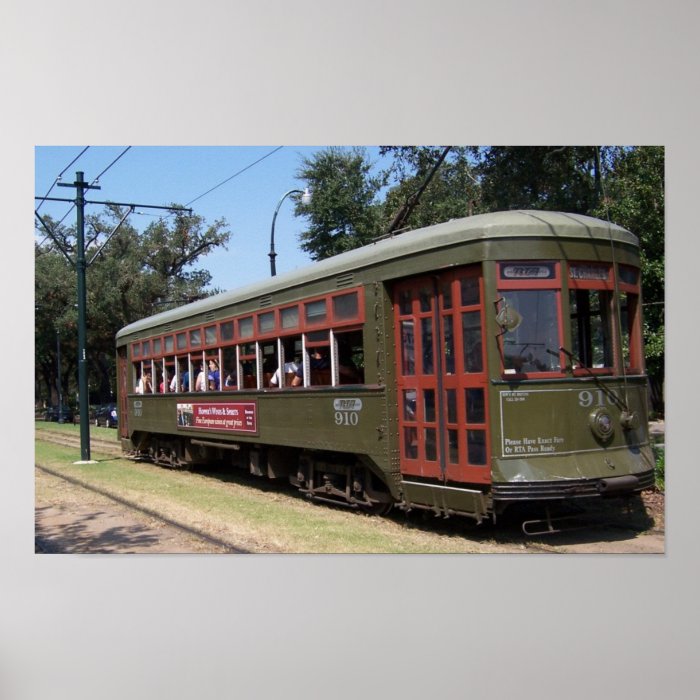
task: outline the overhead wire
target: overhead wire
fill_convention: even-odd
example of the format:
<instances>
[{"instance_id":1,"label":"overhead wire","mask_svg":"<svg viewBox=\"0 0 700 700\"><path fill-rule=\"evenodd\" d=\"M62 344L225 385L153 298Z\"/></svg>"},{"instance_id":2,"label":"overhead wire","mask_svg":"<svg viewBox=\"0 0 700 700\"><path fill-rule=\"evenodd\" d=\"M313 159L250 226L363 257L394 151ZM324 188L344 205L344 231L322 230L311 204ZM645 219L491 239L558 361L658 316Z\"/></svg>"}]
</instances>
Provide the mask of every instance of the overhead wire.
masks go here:
<instances>
[{"instance_id":1,"label":"overhead wire","mask_svg":"<svg viewBox=\"0 0 700 700\"><path fill-rule=\"evenodd\" d=\"M192 204L248 170L283 148L283 146L279 146L225 179L185 204L184 206L188 207ZM168 215L159 217L159 222L161 222L173 215L174 212L170 212Z\"/></svg>"},{"instance_id":2,"label":"overhead wire","mask_svg":"<svg viewBox=\"0 0 700 700\"><path fill-rule=\"evenodd\" d=\"M131 149L131 146L128 146L96 177L92 181L89 186L94 186L105 173L124 155L127 151ZM66 213L60 220L57 225L60 225L65 219L73 210L76 207L74 202Z\"/></svg>"},{"instance_id":3,"label":"overhead wire","mask_svg":"<svg viewBox=\"0 0 700 700\"><path fill-rule=\"evenodd\" d=\"M53 183L36 208L37 213L44 202L55 186L61 179L66 170L74 164L91 146L87 146L61 171L55 179Z\"/></svg>"}]
</instances>

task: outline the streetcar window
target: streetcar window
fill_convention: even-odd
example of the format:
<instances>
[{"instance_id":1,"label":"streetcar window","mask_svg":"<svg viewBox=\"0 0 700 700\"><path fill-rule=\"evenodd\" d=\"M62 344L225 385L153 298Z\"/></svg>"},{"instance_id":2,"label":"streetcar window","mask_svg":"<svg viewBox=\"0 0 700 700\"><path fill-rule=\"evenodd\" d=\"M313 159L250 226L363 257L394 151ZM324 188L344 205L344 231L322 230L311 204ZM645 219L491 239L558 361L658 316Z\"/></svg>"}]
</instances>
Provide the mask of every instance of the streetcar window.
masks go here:
<instances>
[{"instance_id":1,"label":"streetcar window","mask_svg":"<svg viewBox=\"0 0 700 700\"><path fill-rule=\"evenodd\" d=\"M255 343L249 343L239 347L240 353L240 376L242 377L241 384L243 388L257 388L257 351Z\"/></svg>"},{"instance_id":2,"label":"streetcar window","mask_svg":"<svg viewBox=\"0 0 700 700\"><path fill-rule=\"evenodd\" d=\"M294 306L282 309L281 309L280 313L281 325L282 329L295 329L299 327L299 311L298 306Z\"/></svg>"},{"instance_id":3,"label":"streetcar window","mask_svg":"<svg viewBox=\"0 0 700 700\"><path fill-rule=\"evenodd\" d=\"M472 276L460 279L461 301L462 306L466 306L479 304L480 300L479 278Z\"/></svg>"},{"instance_id":4,"label":"streetcar window","mask_svg":"<svg viewBox=\"0 0 700 700\"><path fill-rule=\"evenodd\" d=\"M421 288L419 292L420 312L430 312L432 309L432 303L434 295L433 291L428 288Z\"/></svg>"},{"instance_id":5,"label":"streetcar window","mask_svg":"<svg viewBox=\"0 0 700 700\"><path fill-rule=\"evenodd\" d=\"M165 370L162 386L160 389L161 393L168 393L177 389L175 381L176 375L176 358L172 356L164 359Z\"/></svg>"},{"instance_id":6,"label":"streetcar window","mask_svg":"<svg viewBox=\"0 0 700 700\"><path fill-rule=\"evenodd\" d=\"M425 448L425 459L428 461L437 461L437 454L436 431L434 428L424 428Z\"/></svg>"},{"instance_id":7,"label":"streetcar window","mask_svg":"<svg viewBox=\"0 0 700 700\"><path fill-rule=\"evenodd\" d=\"M467 455L469 463L475 465L486 465L486 449L485 430L467 430L467 445L468 451Z\"/></svg>"},{"instance_id":8,"label":"streetcar window","mask_svg":"<svg viewBox=\"0 0 700 700\"><path fill-rule=\"evenodd\" d=\"M444 369L447 374L455 374L455 354L453 328L453 319L452 315L446 315L443 319L444 347Z\"/></svg>"},{"instance_id":9,"label":"streetcar window","mask_svg":"<svg viewBox=\"0 0 700 700\"><path fill-rule=\"evenodd\" d=\"M184 391L189 391L189 360L188 356L181 356L177 358L175 391L181 392Z\"/></svg>"},{"instance_id":10,"label":"streetcar window","mask_svg":"<svg viewBox=\"0 0 700 700\"><path fill-rule=\"evenodd\" d=\"M415 459L418 457L418 448L417 427L404 427L404 453L406 458Z\"/></svg>"},{"instance_id":11,"label":"streetcar window","mask_svg":"<svg viewBox=\"0 0 700 700\"><path fill-rule=\"evenodd\" d=\"M365 382L365 370L364 353L363 334L361 330L352 331L334 334L337 344L338 372L338 380L339 384L360 384Z\"/></svg>"},{"instance_id":12,"label":"streetcar window","mask_svg":"<svg viewBox=\"0 0 700 700\"><path fill-rule=\"evenodd\" d=\"M503 292L502 303L517 313L523 320L511 330L504 326L502 333L502 342L504 369L506 373L549 372L560 371L559 354L560 340L557 309L557 294L556 290L536 289L534 290L520 290Z\"/></svg>"},{"instance_id":13,"label":"streetcar window","mask_svg":"<svg viewBox=\"0 0 700 700\"><path fill-rule=\"evenodd\" d=\"M226 342L234 340L234 325L233 321L228 321L220 324L220 334L222 342Z\"/></svg>"},{"instance_id":14,"label":"streetcar window","mask_svg":"<svg viewBox=\"0 0 700 700\"><path fill-rule=\"evenodd\" d=\"M176 346L178 350L184 350L187 346L186 333L182 332L181 333L177 333L176 338Z\"/></svg>"},{"instance_id":15,"label":"streetcar window","mask_svg":"<svg viewBox=\"0 0 700 700\"><path fill-rule=\"evenodd\" d=\"M153 355L156 356L160 355L161 351L161 338L157 338L153 340Z\"/></svg>"},{"instance_id":16,"label":"streetcar window","mask_svg":"<svg viewBox=\"0 0 700 700\"><path fill-rule=\"evenodd\" d=\"M140 357L141 353L141 344L139 343L134 343L132 346L132 358L136 358Z\"/></svg>"},{"instance_id":17,"label":"streetcar window","mask_svg":"<svg viewBox=\"0 0 700 700\"><path fill-rule=\"evenodd\" d=\"M416 421L416 389L409 389L407 390L403 390L403 415L405 420L412 421Z\"/></svg>"},{"instance_id":18,"label":"streetcar window","mask_svg":"<svg viewBox=\"0 0 700 700\"><path fill-rule=\"evenodd\" d=\"M459 464L459 457L458 430L452 429L447 430L448 444L448 450L449 462L452 464Z\"/></svg>"},{"instance_id":19,"label":"streetcar window","mask_svg":"<svg viewBox=\"0 0 700 700\"><path fill-rule=\"evenodd\" d=\"M402 373L404 376L415 375L415 341L414 320L401 321L401 345Z\"/></svg>"},{"instance_id":20,"label":"streetcar window","mask_svg":"<svg viewBox=\"0 0 700 700\"><path fill-rule=\"evenodd\" d=\"M275 316L274 312L266 312L258 314L258 327L260 333L269 333L275 331Z\"/></svg>"},{"instance_id":21,"label":"streetcar window","mask_svg":"<svg viewBox=\"0 0 700 700\"><path fill-rule=\"evenodd\" d=\"M408 315L412 313L412 290L408 289L409 290L401 290L399 293L399 307L401 315Z\"/></svg>"},{"instance_id":22,"label":"streetcar window","mask_svg":"<svg viewBox=\"0 0 700 700\"><path fill-rule=\"evenodd\" d=\"M435 394L435 390L431 389L425 389L423 392L423 401L424 413L423 420L426 422L436 422Z\"/></svg>"},{"instance_id":23,"label":"streetcar window","mask_svg":"<svg viewBox=\"0 0 700 700\"><path fill-rule=\"evenodd\" d=\"M465 393L467 416L467 422L471 424L474 423L485 423L485 408L484 391L480 388L465 388Z\"/></svg>"},{"instance_id":24,"label":"streetcar window","mask_svg":"<svg viewBox=\"0 0 700 700\"><path fill-rule=\"evenodd\" d=\"M422 364L422 374L434 374L434 358L433 335L433 318L421 318L421 323Z\"/></svg>"},{"instance_id":25,"label":"streetcar window","mask_svg":"<svg viewBox=\"0 0 700 700\"><path fill-rule=\"evenodd\" d=\"M339 321L357 318L359 313L358 300L358 292L354 292L346 294L340 295L333 297L332 301L333 307L333 316L335 321Z\"/></svg>"},{"instance_id":26,"label":"streetcar window","mask_svg":"<svg viewBox=\"0 0 700 700\"><path fill-rule=\"evenodd\" d=\"M238 321L238 325L239 337L242 339L252 338L254 334L253 317L249 316L250 317L243 318Z\"/></svg>"},{"instance_id":27,"label":"streetcar window","mask_svg":"<svg viewBox=\"0 0 700 700\"><path fill-rule=\"evenodd\" d=\"M205 336L205 345L209 346L217 344L217 331L216 326L209 326L204 328Z\"/></svg>"},{"instance_id":28,"label":"streetcar window","mask_svg":"<svg viewBox=\"0 0 700 700\"><path fill-rule=\"evenodd\" d=\"M332 367L331 362L330 333L327 331L319 331L306 334L305 340L305 344L307 351L303 359L304 364L303 369L304 377L306 378L305 385L309 386L330 385L333 383L331 372Z\"/></svg>"},{"instance_id":29,"label":"streetcar window","mask_svg":"<svg viewBox=\"0 0 700 700\"><path fill-rule=\"evenodd\" d=\"M326 305L326 299L322 299L316 301L305 303L305 314L306 322L312 324L317 324L325 321L327 316Z\"/></svg>"},{"instance_id":30,"label":"streetcar window","mask_svg":"<svg viewBox=\"0 0 700 700\"><path fill-rule=\"evenodd\" d=\"M481 320L481 315L479 311L463 312L462 317L463 351L464 372L468 373L480 372L483 370L482 347Z\"/></svg>"},{"instance_id":31,"label":"streetcar window","mask_svg":"<svg viewBox=\"0 0 700 700\"><path fill-rule=\"evenodd\" d=\"M150 341L144 341L142 345L142 349L143 355L144 357L148 357L150 354Z\"/></svg>"},{"instance_id":32,"label":"streetcar window","mask_svg":"<svg viewBox=\"0 0 700 700\"><path fill-rule=\"evenodd\" d=\"M447 389L446 392L447 414L447 422L453 424L458 422L457 394L456 389Z\"/></svg>"},{"instance_id":33,"label":"streetcar window","mask_svg":"<svg viewBox=\"0 0 700 700\"><path fill-rule=\"evenodd\" d=\"M165 337L165 349L166 353L172 353L174 350L174 339L172 335L170 335Z\"/></svg>"},{"instance_id":34,"label":"streetcar window","mask_svg":"<svg viewBox=\"0 0 700 700\"><path fill-rule=\"evenodd\" d=\"M620 265L618 269L619 273L619 278L622 283L636 286L639 281L639 270L635 268L625 265Z\"/></svg>"},{"instance_id":35,"label":"streetcar window","mask_svg":"<svg viewBox=\"0 0 700 700\"><path fill-rule=\"evenodd\" d=\"M581 362L584 367L593 368L613 367L613 341L611 315L610 311L612 298L610 291L577 289L570 291L570 307L573 355Z\"/></svg>"},{"instance_id":36,"label":"streetcar window","mask_svg":"<svg viewBox=\"0 0 700 700\"><path fill-rule=\"evenodd\" d=\"M637 319L639 295L625 292L621 292L619 296L620 314L622 341L622 354L625 368L628 369L634 368L641 369L642 364L641 357L641 351L639 338L641 334L636 327L637 323Z\"/></svg>"},{"instance_id":37,"label":"streetcar window","mask_svg":"<svg viewBox=\"0 0 700 700\"><path fill-rule=\"evenodd\" d=\"M453 309L452 292L452 281L448 281L442 284L442 309L446 311Z\"/></svg>"},{"instance_id":38,"label":"streetcar window","mask_svg":"<svg viewBox=\"0 0 700 700\"><path fill-rule=\"evenodd\" d=\"M191 347L197 347L201 346L201 333L200 329L196 329L189 332L189 341Z\"/></svg>"},{"instance_id":39,"label":"streetcar window","mask_svg":"<svg viewBox=\"0 0 700 700\"><path fill-rule=\"evenodd\" d=\"M226 391L237 390L236 347L229 347L224 349L222 354L223 358L223 363L221 368L222 390Z\"/></svg>"},{"instance_id":40,"label":"streetcar window","mask_svg":"<svg viewBox=\"0 0 700 700\"><path fill-rule=\"evenodd\" d=\"M279 361L276 341L269 341L271 342L261 343L260 347L261 351L262 361L263 387L267 388L270 387L270 381L279 366Z\"/></svg>"}]
</instances>

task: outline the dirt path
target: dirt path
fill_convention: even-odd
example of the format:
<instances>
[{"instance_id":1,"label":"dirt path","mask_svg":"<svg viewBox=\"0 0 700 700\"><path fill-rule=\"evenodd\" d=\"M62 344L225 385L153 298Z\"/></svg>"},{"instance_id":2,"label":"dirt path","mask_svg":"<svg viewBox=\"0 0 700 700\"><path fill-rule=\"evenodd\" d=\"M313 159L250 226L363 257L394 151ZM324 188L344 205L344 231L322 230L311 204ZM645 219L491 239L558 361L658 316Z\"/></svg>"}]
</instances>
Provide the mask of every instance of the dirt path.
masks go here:
<instances>
[{"instance_id":1,"label":"dirt path","mask_svg":"<svg viewBox=\"0 0 700 700\"><path fill-rule=\"evenodd\" d=\"M231 547L219 545L116 502L111 499L47 473L40 469L35 469L35 551L42 553L217 553L233 551Z\"/></svg>"}]
</instances>

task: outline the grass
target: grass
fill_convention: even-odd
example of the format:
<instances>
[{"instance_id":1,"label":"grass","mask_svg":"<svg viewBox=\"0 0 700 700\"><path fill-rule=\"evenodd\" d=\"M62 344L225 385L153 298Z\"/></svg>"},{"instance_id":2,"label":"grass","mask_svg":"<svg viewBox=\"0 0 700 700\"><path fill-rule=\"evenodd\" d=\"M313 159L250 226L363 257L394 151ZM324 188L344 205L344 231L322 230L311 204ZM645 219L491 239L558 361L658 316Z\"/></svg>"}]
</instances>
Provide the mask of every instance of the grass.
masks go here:
<instances>
[{"instance_id":1,"label":"grass","mask_svg":"<svg viewBox=\"0 0 700 700\"><path fill-rule=\"evenodd\" d=\"M460 536L426 532L416 528L403 527L399 522L313 504L287 492L270 490L268 482L261 480L260 488L232 480L229 472L203 475L195 472L171 470L101 454L93 448L92 455L97 464L74 464L79 458L79 450L38 441L35 445L36 462L108 493L155 512L165 517L250 551L267 552L334 553L462 553L477 551L476 544ZM52 424L54 429L69 432L78 426Z\"/></svg>"},{"instance_id":2,"label":"grass","mask_svg":"<svg viewBox=\"0 0 700 700\"><path fill-rule=\"evenodd\" d=\"M652 448L655 460L655 485L660 491L665 492L665 451L664 447L656 445L652 443Z\"/></svg>"}]
</instances>

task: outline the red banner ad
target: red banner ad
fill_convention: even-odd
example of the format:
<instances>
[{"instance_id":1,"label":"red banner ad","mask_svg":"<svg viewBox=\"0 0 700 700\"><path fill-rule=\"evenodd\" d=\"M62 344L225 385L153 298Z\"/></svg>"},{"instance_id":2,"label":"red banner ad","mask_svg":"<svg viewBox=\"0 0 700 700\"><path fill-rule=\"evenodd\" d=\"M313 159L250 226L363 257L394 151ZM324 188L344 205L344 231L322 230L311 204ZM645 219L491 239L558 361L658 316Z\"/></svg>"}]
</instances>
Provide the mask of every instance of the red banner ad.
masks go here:
<instances>
[{"instance_id":1,"label":"red banner ad","mask_svg":"<svg viewBox=\"0 0 700 700\"><path fill-rule=\"evenodd\" d=\"M257 407L255 402L228 402L224 403L177 403L177 421L178 427L196 428L201 429L251 433L257 433Z\"/></svg>"}]
</instances>

